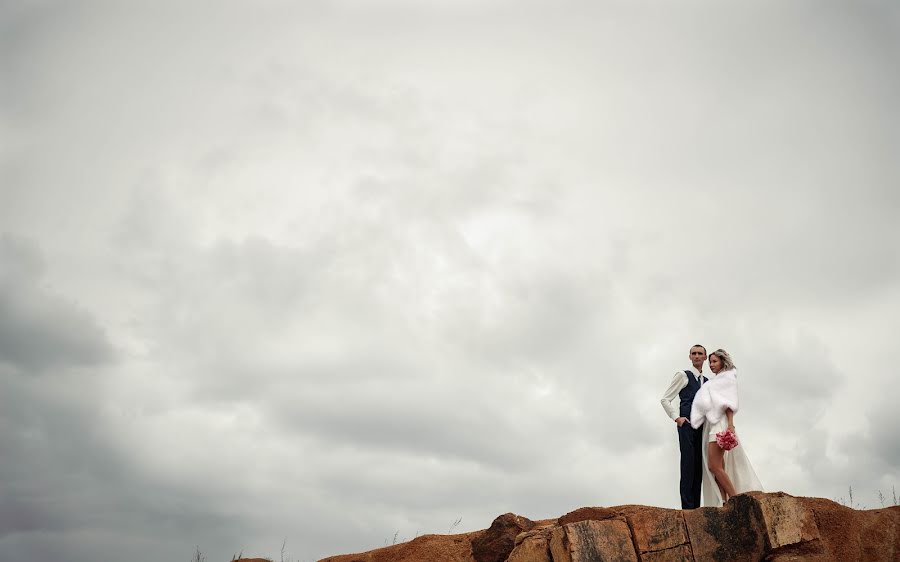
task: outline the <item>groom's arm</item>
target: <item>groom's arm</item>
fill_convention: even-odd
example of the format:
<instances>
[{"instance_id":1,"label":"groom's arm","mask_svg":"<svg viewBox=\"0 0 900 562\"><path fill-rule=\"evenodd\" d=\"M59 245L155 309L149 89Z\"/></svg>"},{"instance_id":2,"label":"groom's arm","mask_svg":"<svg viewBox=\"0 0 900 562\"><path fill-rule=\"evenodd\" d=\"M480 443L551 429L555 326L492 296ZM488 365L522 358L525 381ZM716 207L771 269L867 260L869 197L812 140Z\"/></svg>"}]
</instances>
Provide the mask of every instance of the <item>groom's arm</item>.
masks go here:
<instances>
[{"instance_id":1,"label":"groom's arm","mask_svg":"<svg viewBox=\"0 0 900 562\"><path fill-rule=\"evenodd\" d=\"M679 415L678 409L673 406L672 402L678 395L688 384L687 375L682 371L678 371L674 376L669 386L660 401L663 408L671 419L677 422Z\"/></svg>"}]
</instances>

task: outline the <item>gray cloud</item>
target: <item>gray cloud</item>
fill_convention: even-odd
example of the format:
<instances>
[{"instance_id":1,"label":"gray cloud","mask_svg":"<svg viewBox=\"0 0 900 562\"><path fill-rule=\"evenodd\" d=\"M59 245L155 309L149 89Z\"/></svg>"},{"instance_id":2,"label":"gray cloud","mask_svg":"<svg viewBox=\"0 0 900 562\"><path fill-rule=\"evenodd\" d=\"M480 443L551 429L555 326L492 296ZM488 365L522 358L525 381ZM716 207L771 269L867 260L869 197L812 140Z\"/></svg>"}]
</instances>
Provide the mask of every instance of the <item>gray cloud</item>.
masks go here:
<instances>
[{"instance_id":1,"label":"gray cloud","mask_svg":"<svg viewBox=\"0 0 900 562\"><path fill-rule=\"evenodd\" d=\"M39 373L56 366L74 367L95 365L108 361L112 355L112 349L101 329L87 312L41 287L42 259L36 246L32 242L4 234L0 241L0 319L0 359L28 373Z\"/></svg>"},{"instance_id":2,"label":"gray cloud","mask_svg":"<svg viewBox=\"0 0 900 562\"><path fill-rule=\"evenodd\" d=\"M900 459L890 444L892 373L884 367L899 323L896 131L898 8L886 2L668 6L611 2L570 4L565 11L545 3L358 2L287 4L276 0L256 3L252 14L237 3L115 7L107 2L0 4L0 120L6 129L0 154L0 219L7 234L0 244L0 447L16 461L0 465L0 550L17 559L186 559L198 544L212 561L237 552L273 556L287 537L289 555L304 560L380 546L387 540L431 532L484 528L502 511L548 518L582 505L677 504L677 442L657 398L695 341L731 350L741 370L740 434L767 489L836 498L852 485L870 506L897 481ZM872 402L870 411L852 416L847 405Z\"/></svg>"}]
</instances>

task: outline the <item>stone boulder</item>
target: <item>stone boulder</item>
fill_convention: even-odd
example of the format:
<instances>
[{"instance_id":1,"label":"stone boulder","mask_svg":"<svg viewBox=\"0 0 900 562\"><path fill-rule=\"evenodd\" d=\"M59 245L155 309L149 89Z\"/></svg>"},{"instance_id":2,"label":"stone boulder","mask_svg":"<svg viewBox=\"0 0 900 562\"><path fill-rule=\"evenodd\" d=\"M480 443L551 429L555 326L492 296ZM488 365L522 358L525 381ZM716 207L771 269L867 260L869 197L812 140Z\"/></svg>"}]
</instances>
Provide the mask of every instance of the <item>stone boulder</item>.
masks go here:
<instances>
[{"instance_id":1,"label":"stone boulder","mask_svg":"<svg viewBox=\"0 0 900 562\"><path fill-rule=\"evenodd\" d=\"M472 555L476 562L505 562L515 546L515 538L522 533L530 530L536 526L534 522L526 518L510 513L496 517L489 529L472 539Z\"/></svg>"},{"instance_id":2,"label":"stone boulder","mask_svg":"<svg viewBox=\"0 0 900 562\"><path fill-rule=\"evenodd\" d=\"M624 518L616 517L603 520L584 520L556 527L551 532L550 550L552 562L604 562L609 561L638 562L628 524Z\"/></svg>"}]
</instances>

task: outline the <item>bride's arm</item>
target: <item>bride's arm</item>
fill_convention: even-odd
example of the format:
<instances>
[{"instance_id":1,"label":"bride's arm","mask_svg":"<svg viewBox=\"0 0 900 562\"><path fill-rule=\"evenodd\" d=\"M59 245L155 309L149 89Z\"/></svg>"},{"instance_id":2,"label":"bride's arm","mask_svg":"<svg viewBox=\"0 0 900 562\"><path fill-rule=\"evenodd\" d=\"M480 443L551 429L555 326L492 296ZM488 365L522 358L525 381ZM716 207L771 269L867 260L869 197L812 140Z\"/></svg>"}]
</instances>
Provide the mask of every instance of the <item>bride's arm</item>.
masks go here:
<instances>
[{"instance_id":1,"label":"bride's arm","mask_svg":"<svg viewBox=\"0 0 900 562\"><path fill-rule=\"evenodd\" d=\"M727 418L728 424L728 428L733 429L731 430L735 429L733 421L734 412L729 407L725 412Z\"/></svg>"}]
</instances>

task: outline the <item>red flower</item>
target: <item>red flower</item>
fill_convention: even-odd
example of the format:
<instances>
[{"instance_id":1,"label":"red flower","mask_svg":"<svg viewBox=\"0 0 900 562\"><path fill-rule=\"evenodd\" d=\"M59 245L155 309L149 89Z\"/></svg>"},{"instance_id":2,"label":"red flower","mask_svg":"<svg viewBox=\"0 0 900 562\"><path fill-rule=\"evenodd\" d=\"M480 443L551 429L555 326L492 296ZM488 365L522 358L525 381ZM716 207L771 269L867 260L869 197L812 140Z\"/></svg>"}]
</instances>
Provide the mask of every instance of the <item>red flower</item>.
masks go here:
<instances>
[{"instance_id":1,"label":"red flower","mask_svg":"<svg viewBox=\"0 0 900 562\"><path fill-rule=\"evenodd\" d=\"M716 444L724 450L728 451L738 446L739 442L737 437L733 430L729 428L725 431L719 432L716 433Z\"/></svg>"}]
</instances>

